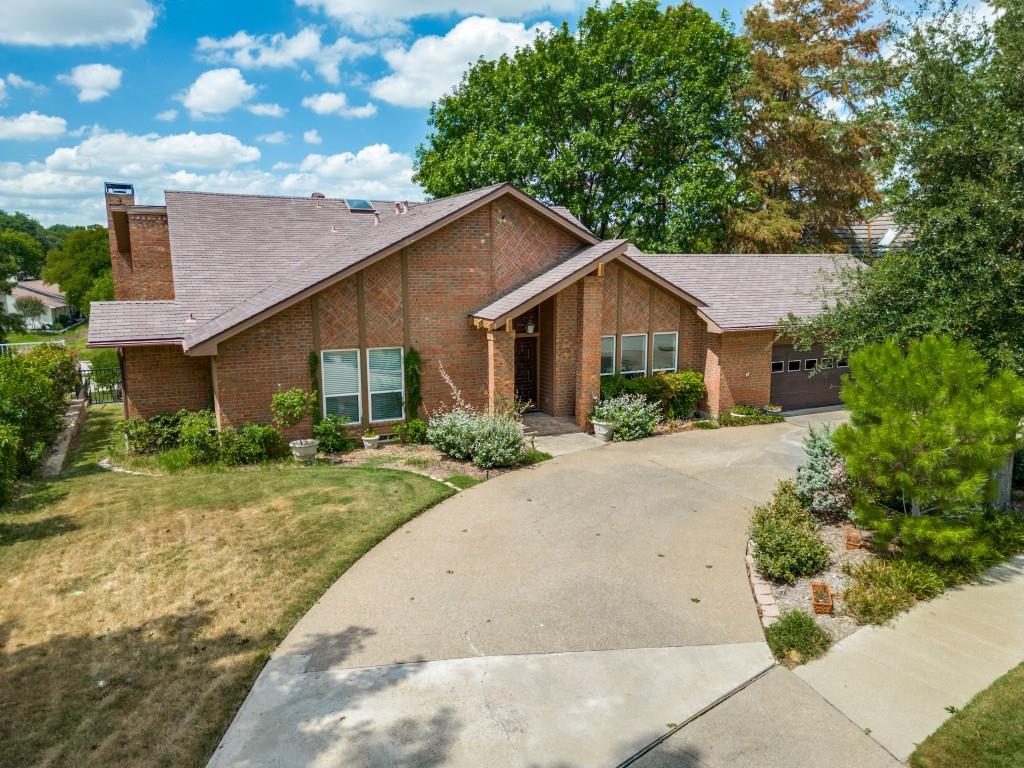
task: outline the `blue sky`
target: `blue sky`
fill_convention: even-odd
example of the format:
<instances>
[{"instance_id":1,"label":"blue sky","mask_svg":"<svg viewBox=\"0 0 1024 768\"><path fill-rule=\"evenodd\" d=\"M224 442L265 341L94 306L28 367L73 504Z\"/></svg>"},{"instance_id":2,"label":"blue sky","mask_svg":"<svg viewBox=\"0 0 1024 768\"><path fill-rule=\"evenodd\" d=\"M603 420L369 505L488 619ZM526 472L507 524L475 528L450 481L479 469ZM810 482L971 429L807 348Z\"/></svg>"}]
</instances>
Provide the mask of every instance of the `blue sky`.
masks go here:
<instances>
[{"instance_id":1,"label":"blue sky","mask_svg":"<svg viewBox=\"0 0 1024 768\"><path fill-rule=\"evenodd\" d=\"M420 197L411 179L412 153L425 134L427 105L457 81L467 62L481 55L494 57L530 40L539 26L574 21L586 4L575 0L391 0L379 4L356 0L301 0L273 2L218 3L193 0L119 0L0 0L0 209L25 211L47 224L102 222L102 182L106 180L134 182L139 202L161 203L164 188L305 195L318 190L332 196ZM739 18L745 0L710 0L701 5L716 16L724 10ZM365 8L385 9L367 16Z\"/></svg>"}]
</instances>

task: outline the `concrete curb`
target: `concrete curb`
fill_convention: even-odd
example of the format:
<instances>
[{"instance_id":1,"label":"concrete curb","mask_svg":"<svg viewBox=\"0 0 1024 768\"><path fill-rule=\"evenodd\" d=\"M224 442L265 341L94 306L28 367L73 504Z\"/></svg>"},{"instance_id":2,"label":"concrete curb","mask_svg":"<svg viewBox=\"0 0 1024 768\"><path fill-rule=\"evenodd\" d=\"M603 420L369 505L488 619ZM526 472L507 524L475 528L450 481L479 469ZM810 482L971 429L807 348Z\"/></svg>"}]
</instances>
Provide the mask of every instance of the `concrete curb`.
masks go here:
<instances>
[{"instance_id":1,"label":"concrete curb","mask_svg":"<svg viewBox=\"0 0 1024 768\"><path fill-rule=\"evenodd\" d=\"M780 613L772 592L770 584L762 578L757 572L753 556L753 542L748 540L746 550L745 560L749 583L757 608L759 617L764 628L770 627L779 620Z\"/></svg>"},{"instance_id":2,"label":"concrete curb","mask_svg":"<svg viewBox=\"0 0 1024 768\"><path fill-rule=\"evenodd\" d=\"M61 430L56 440L49 450L39 470L39 476L46 478L57 476L62 470L66 461L71 445L84 424L87 407L87 401L83 399L71 401L63 418Z\"/></svg>"}]
</instances>

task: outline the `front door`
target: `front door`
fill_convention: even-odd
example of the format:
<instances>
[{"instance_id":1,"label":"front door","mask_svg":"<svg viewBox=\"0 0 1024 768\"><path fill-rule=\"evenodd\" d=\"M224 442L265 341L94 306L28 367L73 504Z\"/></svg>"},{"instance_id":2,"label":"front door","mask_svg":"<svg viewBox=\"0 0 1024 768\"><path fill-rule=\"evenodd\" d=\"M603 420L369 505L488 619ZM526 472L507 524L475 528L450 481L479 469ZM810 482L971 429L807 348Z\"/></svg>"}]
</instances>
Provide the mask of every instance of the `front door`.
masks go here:
<instances>
[{"instance_id":1,"label":"front door","mask_svg":"<svg viewBox=\"0 0 1024 768\"><path fill-rule=\"evenodd\" d=\"M528 337L515 338L514 364L515 396L517 401L521 403L529 403L531 410L536 409L538 402L538 390L537 386L538 368L538 337Z\"/></svg>"}]
</instances>

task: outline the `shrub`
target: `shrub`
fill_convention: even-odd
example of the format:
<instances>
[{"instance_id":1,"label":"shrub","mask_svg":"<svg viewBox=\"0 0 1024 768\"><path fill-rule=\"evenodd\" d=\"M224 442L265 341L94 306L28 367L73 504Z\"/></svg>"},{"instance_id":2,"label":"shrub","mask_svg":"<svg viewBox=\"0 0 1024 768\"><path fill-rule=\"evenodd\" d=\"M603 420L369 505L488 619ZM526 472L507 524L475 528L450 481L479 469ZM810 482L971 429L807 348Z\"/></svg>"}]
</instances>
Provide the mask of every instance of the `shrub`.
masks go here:
<instances>
[{"instance_id":1,"label":"shrub","mask_svg":"<svg viewBox=\"0 0 1024 768\"><path fill-rule=\"evenodd\" d=\"M178 413L179 425L180 446L188 451L190 464L206 464L216 462L220 457L220 449L218 437L215 431L216 423L214 413L208 409L195 412L182 411Z\"/></svg>"},{"instance_id":2,"label":"shrub","mask_svg":"<svg viewBox=\"0 0 1024 768\"><path fill-rule=\"evenodd\" d=\"M23 363L41 374L52 382L55 395L58 401L63 401L74 391L79 380L78 365L76 353L72 349L62 346L50 344L35 346L27 352L20 356Z\"/></svg>"},{"instance_id":3,"label":"shrub","mask_svg":"<svg viewBox=\"0 0 1024 768\"><path fill-rule=\"evenodd\" d=\"M778 660L786 659L792 650L798 653L800 662L818 657L826 651L831 642L829 635L816 623L812 616L798 610L784 612L780 617L779 621L765 629L766 640L773 654Z\"/></svg>"},{"instance_id":4,"label":"shrub","mask_svg":"<svg viewBox=\"0 0 1024 768\"><path fill-rule=\"evenodd\" d=\"M237 432L229 428L221 431L219 437L219 448L220 460L227 464L238 465L254 464L270 459L280 458L288 453L285 444L279 431L270 425L246 424Z\"/></svg>"},{"instance_id":5,"label":"shrub","mask_svg":"<svg viewBox=\"0 0 1024 768\"><path fill-rule=\"evenodd\" d=\"M815 514L832 517L851 514L853 501L851 484L845 469L845 464L834 448L832 441L832 428L828 424L816 430L813 425L803 443L807 459L797 470L795 485L797 493L802 503Z\"/></svg>"},{"instance_id":6,"label":"shrub","mask_svg":"<svg viewBox=\"0 0 1024 768\"><path fill-rule=\"evenodd\" d=\"M817 573L827 566L829 558L829 549L820 538L818 524L811 515L801 504L792 481L782 481L777 486L772 499L768 504L755 507L750 530L750 536L754 544L754 559L760 573L773 580L791 582L802 576L807 576Z\"/></svg>"},{"instance_id":7,"label":"shrub","mask_svg":"<svg viewBox=\"0 0 1024 768\"><path fill-rule=\"evenodd\" d=\"M395 430L401 442L408 443L423 444L427 442L427 422L417 418L412 418L408 422L396 425Z\"/></svg>"},{"instance_id":8,"label":"shrub","mask_svg":"<svg viewBox=\"0 0 1024 768\"><path fill-rule=\"evenodd\" d=\"M20 448L20 437L17 429L10 425L0 424L0 505L10 499L13 491L14 484L19 473L18 461Z\"/></svg>"},{"instance_id":9,"label":"shrub","mask_svg":"<svg viewBox=\"0 0 1024 768\"><path fill-rule=\"evenodd\" d=\"M319 450L328 453L337 453L349 450L353 447L355 441L348 436L346 429L348 422L347 417L329 414L313 426L313 435L319 442Z\"/></svg>"},{"instance_id":10,"label":"shrub","mask_svg":"<svg viewBox=\"0 0 1024 768\"><path fill-rule=\"evenodd\" d=\"M300 388L295 387L287 390L280 391L273 394L271 400L271 410L275 424L282 428L287 428L299 423L307 414L311 413L316 403L316 394L306 392Z\"/></svg>"},{"instance_id":11,"label":"shrub","mask_svg":"<svg viewBox=\"0 0 1024 768\"><path fill-rule=\"evenodd\" d=\"M493 416L479 415L476 420L476 436L472 451L472 462L480 468L510 467L522 464L526 457L526 449L522 426L518 421L503 415Z\"/></svg>"},{"instance_id":12,"label":"shrub","mask_svg":"<svg viewBox=\"0 0 1024 768\"><path fill-rule=\"evenodd\" d=\"M24 359L27 355L10 355L0 357L0 424L10 425L18 435L16 446L18 474L29 472L43 452L47 443L57 431L64 408L64 393L58 394L58 387L40 370L46 366L30 363Z\"/></svg>"},{"instance_id":13,"label":"shrub","mask_svg":"<svg viewBox=\"0 0 1024 768\"><path fill-rule=\"evenodd\" d=\"M847 612L860 623L882 623L892 618L918 601L934 598L942 592L945 586L941 575L925 563L900 558L896 559L872 559L849 570L852 580L843 597Z\"/></svg>"},{"instance_id":14,"label":"shrub","mask_svg":"<svg viewBox=\"0 0 1024 768\"><path fill-rule=\"evenodd\" d=\"M464 408L456 407L448 411L432 415L428 421L427 432L428 442L442 452L454 458L466 460L471 458L475 442L478 414Z\"/></svg>"},{"instance_id":15,"label":"shrub","mask_svg":"<svg viewBox=\"0 0 1024 768\"><path fill-rule=\"evenodd\" d=\"M651 376L626 377L620 374L602 377L601 386L601 400L613 399L625 394L642 395L650 402L660 404L664 416L672 418L689 418L696 406L706 395L703 374L697 371L681 371L669 373L656 373Z\"/></svg>"},{"instance_id":16,"label":"shrub","mask_svg":"<svg viewBox=\"0 0 1024 768\"><path fill-rule=\"evenodd\" d=\"M131 454L142 455L157 452L157 430L148 420L134 418L119 421L115 426L114 432L123 436L126 450Z\"/></svg>"},{"instance_id":17,"label":"shrub","mask_svg":"<svg viewBox=\"0 0 1024 768\"><path fill-rule=\"evenodd\" d=\"M616 441L630 441L648 436L653 433L662 416L660 406L647 400L645 396L637 394L623 394L600 402L594 406L591 415L591 420L611 422L617 425L613 438Z\"/></svg>"},{"instance_id":18,"label":"shrub","mask_svg":"<svg viewBox=\"0 0 1024 768\"><path fill-rule=\"evenodd\" d=\"M405 395L406 412L409 419L418 421L418 411L422 404L421 378L422 374L422 361L418 351L411 347L405 352L403 365L404 369Z\"/></svg>"}]
</instances>

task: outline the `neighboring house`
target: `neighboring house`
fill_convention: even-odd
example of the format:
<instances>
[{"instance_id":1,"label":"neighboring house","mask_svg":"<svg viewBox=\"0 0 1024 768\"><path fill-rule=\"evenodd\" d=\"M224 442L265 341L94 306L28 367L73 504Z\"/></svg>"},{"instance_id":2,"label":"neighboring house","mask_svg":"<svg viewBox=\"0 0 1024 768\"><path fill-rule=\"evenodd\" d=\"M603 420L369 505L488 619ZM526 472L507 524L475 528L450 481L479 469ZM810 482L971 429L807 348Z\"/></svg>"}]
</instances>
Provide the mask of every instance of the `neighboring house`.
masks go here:
<instances>
[{"instance_id":1,"label":"neighboring house","mask_svg":"<svg viewBox=\"0 0 1024 768\"><path fill-rule=\"evenodd\" d=\"M16 306L16 300L20 297L37 298L45 308L40 316L33 318L24 317L26 327L30 330L51 327L59 320L65 324L79 315L77 309L73 306L67 304L64 295L60 290L59 286L45 283L41 280L32 280L17 281L11 288L11 292L5 296L6 311L10 314L21 315Z\"/></svg>"},{"instance_id":2,"label":"neighboring house","mask_svg":"<svg viewBox=\"0 0 1024 768\"><path fill-rule=\"evenodd\" d=\"M897 223L891 213L885 212L846 228L836 230L836 234L847 246L851 254L858 258L869 260L883 255L888 251L907 246L913 241L913 232L910 228Z\"/></svg>"},{"instance_id":3,"label":"neighboring house","mask_svg":"<svg viewBox=\"0 0 1024 768\"><path fill-rule=\"evenodd\" d=\"M737 404L761 405L787 397L787 407L837 403L834 376L807 377L805 361L774 340L779 319L790 311L810 315L821 310L822 292L848 257L816 256L645 256L624 240L600 241L565 209L544 205L507 183L425 203L258 196L168 191L165 206L135 206L132 186L108 184L106 195L116 301L92 304L89 347L118 347L123 360L126 414L134 417L183 408L213 407L220 427L270 421L270 395L289 386L318 390L322 409L384 432L404 417L403 359L406 350L416 347L422 358L423 415L451 400L442 365L468 402L483 410L521 399L549 414L573 418L582 427L599 394L601 375L694 369L706 373L708 411L716 414ZM289 431L289 437L310 432L306 422Z\"/></svg>"}]
</instances>

